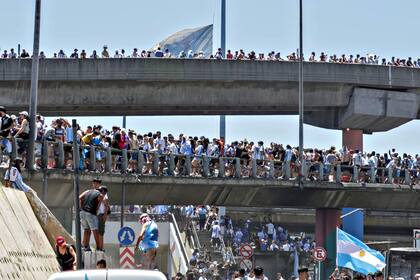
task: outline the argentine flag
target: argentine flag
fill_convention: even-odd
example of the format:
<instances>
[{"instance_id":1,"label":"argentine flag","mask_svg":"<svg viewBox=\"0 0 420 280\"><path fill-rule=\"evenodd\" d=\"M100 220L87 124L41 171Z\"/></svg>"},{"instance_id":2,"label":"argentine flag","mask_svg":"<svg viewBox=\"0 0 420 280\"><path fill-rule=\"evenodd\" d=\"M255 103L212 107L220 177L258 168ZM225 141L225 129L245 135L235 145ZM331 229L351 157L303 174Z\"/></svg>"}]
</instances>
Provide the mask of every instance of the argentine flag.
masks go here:
<instances>
[{"instance_id":1,"label":"argentine flag","mask_svg":"<svg viewBox=\"0 0 420 280\"><path fill-rule=\"evenodd\" d=\"M357 272L362 273L366 275L370 273L374 273L383 269L386 265L384 256L379 252L369 248L366 244L349 234L337 228L337 265L340 267L345 267Z\"/></svg>"}]
</instances>

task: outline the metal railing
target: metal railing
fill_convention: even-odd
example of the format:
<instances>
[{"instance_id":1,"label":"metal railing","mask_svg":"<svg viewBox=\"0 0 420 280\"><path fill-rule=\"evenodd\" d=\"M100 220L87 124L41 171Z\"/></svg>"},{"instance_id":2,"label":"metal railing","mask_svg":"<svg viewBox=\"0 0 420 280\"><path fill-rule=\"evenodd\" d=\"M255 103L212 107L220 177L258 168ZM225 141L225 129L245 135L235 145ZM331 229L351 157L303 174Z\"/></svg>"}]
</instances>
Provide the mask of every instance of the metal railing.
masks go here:
<instances>
[{"instance_id":1,"label":"metal railing","mask_svg":"<svg viewBox=\"0 0 420 280\"><path fill-rule=\"evenodd\" d=\"M214 157L203 155L188 155L167 153L167 154L156 151L130 150L90 145L80 145L80 159L79 168L84 171L103 173L120 173L124 174L131 173L140 176L163 176L217 178L240 178L282 180L296 180L301 165L297 162L274 160L260 160L249 158L225 157ZM303 176L307 181L346 182L361 183L377 183L407 185L419 184L420 168L410 169L404 167L388 168L364 166L342 165L338 162L334 164L325 164L321 162L310 162L304 161ZM72 145L58 141L43 140L36 143L36 157L39 168L44 169L73 169L72 162L73 158ZM0 157L4 163L11 159L25 157L27 141L17 138L8 138L9 144L7 148L0 150Z\"/></svg>"}]
</instances>

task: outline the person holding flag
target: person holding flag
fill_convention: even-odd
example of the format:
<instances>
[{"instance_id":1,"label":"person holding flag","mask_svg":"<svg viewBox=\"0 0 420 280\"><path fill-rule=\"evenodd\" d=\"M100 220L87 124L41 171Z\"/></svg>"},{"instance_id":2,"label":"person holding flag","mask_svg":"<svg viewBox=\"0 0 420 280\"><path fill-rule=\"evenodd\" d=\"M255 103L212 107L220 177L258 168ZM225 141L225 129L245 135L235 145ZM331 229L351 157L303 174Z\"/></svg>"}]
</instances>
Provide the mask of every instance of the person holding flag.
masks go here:
<instances>
[{"instance_id":1,"label":"person holding flag","mask_svg":"<svg viewBox=\"0 0 420 280\"><path fill-rule=\"evenodd\" d=\"M150 218L148 214L145 213L140 216L139 221L142 225L142 228L139 235L137 239L135 250L140 250L145 253L146 259L146 264L145 269L155 269L155 261L157 253L157 248L159 247L158 238L159 233L157 224Z\"/></svg>"},{"instance_id":2,"label":"person holding flag","mask_svg":"<svg viewBox=\"0 0 420 280\"><path fill-rule=\"evenodd\" d=\"M367 275L370 273L374 274L383 270L386 265L385 261L385 257L379 252L370 248L364 243L353 236L337 228L337 266L340 267L348 268L354 271Z\"/></svg>"}]
</instances>

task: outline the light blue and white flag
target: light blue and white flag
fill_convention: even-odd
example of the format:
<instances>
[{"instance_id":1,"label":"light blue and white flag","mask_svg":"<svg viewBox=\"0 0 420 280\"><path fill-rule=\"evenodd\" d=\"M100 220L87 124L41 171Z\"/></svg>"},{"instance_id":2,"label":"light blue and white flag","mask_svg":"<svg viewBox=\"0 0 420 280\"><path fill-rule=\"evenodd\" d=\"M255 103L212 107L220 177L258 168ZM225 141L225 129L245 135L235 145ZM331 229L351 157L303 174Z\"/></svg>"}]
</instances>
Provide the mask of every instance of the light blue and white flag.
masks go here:
<instances>
[{"instance_id":1,"label":"light blue and white flag","mask_svg":"<svg viewBox=\"0 0 420 280\"><path fill-rule=\"evenodd\" d=\"M386 266L385 261L385 257L379 252L370 248L365 244L361 241L349 234L337 228L337 265L340 267L345 267L357 272L362 273L366 275L370 273L374 273L382 270Z\"/></svg>"}]
</instances>

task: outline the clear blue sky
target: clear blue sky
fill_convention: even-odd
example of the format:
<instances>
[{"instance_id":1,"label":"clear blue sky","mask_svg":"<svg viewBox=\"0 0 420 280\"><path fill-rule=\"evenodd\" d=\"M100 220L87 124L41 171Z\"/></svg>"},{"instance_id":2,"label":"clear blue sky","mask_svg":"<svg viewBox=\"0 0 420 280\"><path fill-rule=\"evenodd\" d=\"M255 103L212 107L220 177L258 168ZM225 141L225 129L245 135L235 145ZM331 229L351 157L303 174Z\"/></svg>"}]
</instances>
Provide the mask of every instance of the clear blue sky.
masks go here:
<instances>
[{"instance_id":1,"label":"clear blue sky","mask_svg":"<svg viewBox=\"0 0 420 280\"><path fill-rule=\"evenodd\" d=\"M107 44L111 51L123 48L128 51L135 47L147 49L165 37L181 29L215 23L215 48L219 45L220 0L162 0L158 2L150 2L134 0L107 1L89 0L43 0L42 7L41 40L41 48L48 56L62 48L68 53L74 48L85 49L88 53ZM306 54L313 50L317 52L324 51L330 54L358 54L374 53L384 57L420 57L420 49L419 22L416 14L420 9L420 0L385 1L381 0L357 0L347 1L325 0L312 1L304 0L304 50ZM241 48L258 52L279 51L284 55L297 49L298 43L298 0L227 0L227 47L233 50ZM275 141L297 145L298 141L297 125L299 119L294 116L229 116L227 120L227 140L241 139L245 138L254 140ZM0 40L0 49L16 47L19 42L23 48L32 49L34 0L0 0L0 25L2 29ZM218 118L213 116L187 117L128 117L128 127L142 131L183 132L192 135L207 135L211 137L218 135ZM392 147L415 154L420 152L420 121L414 121L386 133L379 133L364 136L365 149L383 151ZM305 146L326 147L332 145L341 146L341 132L305 126ZM80 118L82 125L101 123L108 127L113 123L121 124L121 118Z\"/></svg>"}]
</instances>

